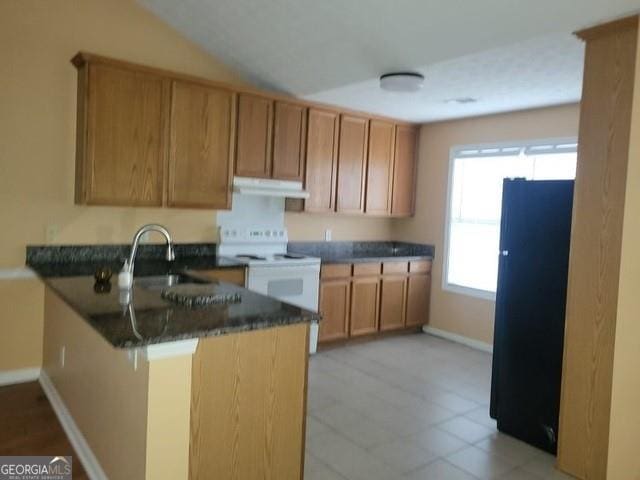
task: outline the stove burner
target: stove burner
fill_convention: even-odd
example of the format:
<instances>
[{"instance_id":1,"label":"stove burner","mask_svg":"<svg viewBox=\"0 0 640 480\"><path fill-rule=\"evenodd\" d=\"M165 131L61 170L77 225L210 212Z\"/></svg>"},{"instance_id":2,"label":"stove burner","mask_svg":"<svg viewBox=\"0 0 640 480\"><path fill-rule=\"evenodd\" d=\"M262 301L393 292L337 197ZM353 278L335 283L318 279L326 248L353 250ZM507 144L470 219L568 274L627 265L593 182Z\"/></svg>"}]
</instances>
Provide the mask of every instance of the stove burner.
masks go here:
<instances>
[{"instance_id":1,"label":"stove burner","mask_svg":"<svg viewBox=\"0 0 640 480\"><path fill-rule=\"evenodd\" d=\"M266 258L262 256L259 256L251 254L238 254L240 255L236 255L236 258L242 259L255 260L266 260Z\"/></svg>"},{"instance_id":2,"label":"stove burner","mask_svg":"<svg viewBox=\"0 0 640 480\"><path fill-rule=\"evenodd\" d=\"M303 255L292 253L286 253L284 254L280 254L274 255L275 258L288 259L302 259L307 258Z\"/></svg>"}]
</instances>

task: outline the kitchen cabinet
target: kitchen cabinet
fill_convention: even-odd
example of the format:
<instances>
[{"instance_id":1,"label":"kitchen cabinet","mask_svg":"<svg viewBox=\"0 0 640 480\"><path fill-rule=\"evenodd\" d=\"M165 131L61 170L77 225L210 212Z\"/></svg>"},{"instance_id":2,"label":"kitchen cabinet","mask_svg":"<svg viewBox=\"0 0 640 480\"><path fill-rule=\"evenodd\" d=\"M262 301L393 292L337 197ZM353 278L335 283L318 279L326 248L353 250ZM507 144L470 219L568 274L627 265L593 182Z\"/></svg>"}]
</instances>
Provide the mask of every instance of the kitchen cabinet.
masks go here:
<instances>
[{"instance_id":1,"label":"kitchen cabinet","mask_svg":"<svg viewBox=\"0 0 640 480\"><path fill-rule=\"evenodd\" d=\"M412 329L427 323L429 312L432 261L427 259L408 262L391 260L379 263L329 264L321 266L320 287L320 312L324 318L320 324L319 342L325 342L395 330Z\"/></svg>"},{"instance_id":2,"label":"kitchen cabinet","mask_svg":"<svg viewBox=\"0 0 640 480\"><path fill-rule=\"evenodd\" d=\"M322 280L320 285L319 302L319 311L322 316L322 320L319 325L319 341L337 340L347 338L349 334L349 318L351 302L351 282L349 278Z\"/></svg>"},{"instance_id":3,"label":"kitchen cabinet","mask_svg":"<svg viewBox=\"0 0 640 480\"><path fill-rule=\"evenodd\" d=\"M373 215L388 215L391 211L391 199L393 183L393 165L395 146L395 125L390 122L379 120L371 120L369 127L369 140L368 151L365 213Z\"/></svg>"},{"instance_id":4,"label":"kitchen cabinet","mask_svg":"<svg viewBox=\"0 0 640 480\"><path fill-rule=\"evenodd\" d=\"M357 277L352 280L350 327L349 332L352 337L374 333L378 330L379 315L380 281L377 275L372 277Z\"/></svg>"},{"instance_id":5,"label":"kitchen cabinet","mask_svg":"<svg viewBox=\"0 0 640 480\"><path fill-rule=\"evenodd\" d=\"M311 212L333 212L335 208L339 128L339 114L333 111L310 108L308 115L308 124L305 186L311 195L304 203L304 210Z\"/></svg>"},{"instance_id":6,"label":"kitchen cabinet","mask_svg":"<svg viewBox=\"0 0 640 480\"><path fill-rule=\"evenodd\" d=\"M78 61L78 98L76 172L76 203L102 205L161 206L164 200L165 167L167 158L167 138L169 86L166 80L155 75L115 65L93 64Z\"/></svg>"},{"instance_id":7,"label":"kitchen cabinet","mask_svg":"<svg viewBox=\"0 0 640 480\"><path fill-rule=\"evenodd\" d=\"M420 326L426 324L429 316L430 300L430 296L424 292L430 292L431 282L431 275L427 273L425 274L416 274L407 276L407 295L406 318L406 327Z\"/></svg>"},{"instance_id":8,"label":"kitchen cabinet","mask_svg":"<svg viewBox=\"0 0 640 480\"><path fill-rule=\"evenodd\" d=\"M242 93L238 97L237 144L235 171L237 176L271 178L271 142L273 119L272 114L273 102L270 98Z\"/></svg>"},{"instance_id":9,"label":"kitchen cabinet","mask_svg":"<svg viewBox=\"0 0 640 480\"><path fill-rule=\"evenodd\" d=\"M203 207L228 210L231 206L231 184L233 160L234 118L234 96L232 91L179 81L173 81L172 89L170 136L168 205L178 207Z\"/></svg>"},{"instance_id":10,"label":"kitchen cabinet","mask_svg":"<svg viewBox=\"0 0 640 480\"><path fill-rule=\"evenodd\" d=\"M159 207L227 209L231 207L233 175L303 182L310 196L307 200L288 199L285 206L290 210L309 212L403 217L412 215L414 210L416 159L418 131L415 126L353 112L345 112L318 104L198 78L80 52L71 60L78 69L75 200L77 204Z\"/></svg>"},{"instance_id":11,"label":"kitchen cabinet","mask_svg":"<svg viewBox=\"0 0 640 480\"><path fill-rule=\"evenodd\" d=\"M338 157L337 192L337 211L341 213L364 213L364 202L367 148L368 142L368 119L349 115L341 115Z\"/></svg>"},{"instance_id":12,"label":"kitchen cabinet","mask_svg":"<svg viewBox=\"0 0 640 480\"><path fill-rule=\"evenodd\" d=\"M306 108L298 104L276 101L274 111L273 154L272 177L276 179L296 181L303 181L304 177L305 159L306 125Z\"/></svg>"},{"instance_id":13,"label":"kitchen cabinet","mask_svg":"<svg viewBox=\"0 0 640 480\"><path fill-rule=\"evenodd\" d=\"M405 323L407 280L406 275L389 275L383 277L381 281L380 321L380 330L383 331L401 329L405 327ZM425 296L424 290L421 295Z\"/></svg>"},{"instance_id":14,"label":"kitchen cabinet","mask_svg":"<svg viewBox=\"0 0 640 480\"><path fill-rule=\"evenodd\" d=\"M394 216L410 216L414 214L415 194L416 160L417 148L418 130L415 126L397 125L396 128L392 194L391 213Z\"/></svg>"}]
</instances>

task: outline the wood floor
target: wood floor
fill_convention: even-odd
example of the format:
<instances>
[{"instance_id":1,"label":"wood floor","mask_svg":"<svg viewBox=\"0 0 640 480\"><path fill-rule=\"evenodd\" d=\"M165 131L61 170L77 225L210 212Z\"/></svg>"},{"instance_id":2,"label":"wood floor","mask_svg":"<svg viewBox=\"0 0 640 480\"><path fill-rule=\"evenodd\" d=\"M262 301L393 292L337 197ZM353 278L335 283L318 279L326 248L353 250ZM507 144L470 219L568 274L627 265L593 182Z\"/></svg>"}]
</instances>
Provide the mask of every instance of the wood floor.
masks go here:
<instances>
[{"instance_id":1,"label":"wood floor","mask_svg":"<svg viewBox=\"0 0 640 480\"><path fill-rule=\"evenodd\" d=\"M14 455L73 456L73 479L89 480L81 464L44 393L37 381L22 384L0 387L0 456Z\"/></svg>"}]
</instances>

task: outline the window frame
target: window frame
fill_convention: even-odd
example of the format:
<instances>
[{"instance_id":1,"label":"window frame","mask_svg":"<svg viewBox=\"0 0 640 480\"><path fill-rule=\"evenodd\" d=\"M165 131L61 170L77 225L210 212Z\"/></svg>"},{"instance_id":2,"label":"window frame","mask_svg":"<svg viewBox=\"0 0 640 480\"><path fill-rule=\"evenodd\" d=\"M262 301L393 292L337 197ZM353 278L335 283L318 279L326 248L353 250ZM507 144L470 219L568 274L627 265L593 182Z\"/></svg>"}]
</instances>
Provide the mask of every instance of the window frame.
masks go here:
<instances>
[{"instance_id":1,"label":"window frame","mask_svg":"<svg viewBox=\"0 0 640 480\"><path fill-rule=\"evenodd\" d=\"M522 151L532 147L551 145L578 144L578 137L555 137L551 138L517 141L480 143L474 144L456 145L450 148L449 153L448 175L447 186L445 219L442 280L442 291L464 295L495 302L496 296L496 292L464 286L448 282L448 271L450 252L451 212L453 172L455 159L459 157L460 152L471 150L518 148ZM499 255L499 248L496 254Z\"/></svg>"}]
</instances>

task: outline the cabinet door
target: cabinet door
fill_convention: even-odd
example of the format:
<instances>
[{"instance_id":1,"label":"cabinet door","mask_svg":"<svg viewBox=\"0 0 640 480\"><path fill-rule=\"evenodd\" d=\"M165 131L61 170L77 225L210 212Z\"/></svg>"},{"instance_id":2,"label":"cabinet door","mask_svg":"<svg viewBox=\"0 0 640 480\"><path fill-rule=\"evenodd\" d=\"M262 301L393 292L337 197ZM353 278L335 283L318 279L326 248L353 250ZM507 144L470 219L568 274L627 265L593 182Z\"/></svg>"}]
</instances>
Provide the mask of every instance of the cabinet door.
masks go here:
<instances>
[{"instance_id":1,"label":"cabinet door","mask_svg":"<svg viewBox=\"0 0 640 480\"><path fill-rule=\"evenodd\" d=\"M306 130L306 108L300 105L283 102L276 102L274 112L273 160L272 177L277 179L302 181L304 174L304 149Z\"/></svg>"},{"instance_id":2,"label":"cabinet door","mask_svg":"<svg viewBox=\"0 0 640 480\"><path fill-rule=\"evenodd\" d=\"M340 133L338 159L337 196L337 211L345 213L362 213L364 209L364 196L368 134L368 119L352 116L342 115L340 126Z\"/></svg>"},{"instance_id":3,"label":"cabinet door","mask_svg":"<svg viewBox=\"0 0 640 480\"><path fill-rule=\"evenodd\" d=\"M324 341L348 338L349 328L350 290L351 284L350 279L342 279L340 280L334 280L322 281L320 285L320 289L319 310L322 316L322 320L319 325L319 341Z\"/></svg>"},{"instance_id":4,"label":"cabinet door","mask_svg":"<svg viewBox=\"0 0 640 480\"><path fill-rule=\"evenodd\" d=\"M271 174L271 146L272 124L272 99L246 94L240 94L238 101L237 139L237 149L235 171L238 176L268 178Z\"/></svg>"},{"instance_id":5,"label":"cabinet door","mask_svg":"<svg viewBox=\"0 0 640 480\"><path fill-rule=\"evenodd\" d=\"M357 336L376 332L378 330L380 282L378 277L372 277L368 278L353 278L352 283L351 310L350 321L350 332L351 336Z\"/></svg>"},{"instance_id":6,"label":"cabinet door","mask_svg":"<svg viewBox=\"0 0 640 480\"><path fill-rule=\"evenodd\" d=\"M78 135L86 135L86 148L80 174L82 184L78 198L82 203L105 205L162 206L164 198L165 165L167 160L167 146L166 142L169 92L167 82L159 76L106 65L96 64L89 66L85 131L78 129Z\"/></svg>"},{"instance_id":7,"label":"cabinet door","mask_svg":"<svg viewBox=\"0 0 640 480\"><path fill-rule=\"evenodd\" d=\"M231 207L232 147L233 131L233 95L230 91L175 81L172 90L168 204L172 206L187 207L202 207L220 209L227 209Z\"/></svg>"},{"instance_id":8,"label":"cabinet door","mask_svg":"<svg viewBox=\"0 0 640 480\"><path fill-rule=\"evenodd\" d=\"M384 277L381 282L380 331L398 329L402 329L405 325L406 296L407 276L392 276Z\"/></svg>"},{"instance_id":9,"label":"cabinet door","mask_svg":"<svg viewBox=\"0 0 640 480\"><path fill-rule=\"evenodd\" d=\"M406 322L406 326L419 326L427 323L429 316L430 297L431 275L410 275L408 278L407 305Z\"/></svg>"},{"instance_id":10,"label":"cabinet door","mask_svg":"<svg viewBox=\"0 0 640 480\"><path fill-rule=\"evenodd\" d=\"M310 198L306 199L304 207L306 211L317 212L331 212L335 210L337 164L337 155L339 130L339 115L335 112L325 110L309 109L308 122L305 187L310 194Z\"/></svg>"},{"instance_id":11,"label":"cabinet door","mask_svg":"<svg viewBox=\"0 0 640 480\"><path fill-rule=\"evenodd\" d=\"M417 139L418 132L417 127L398 125L396 129L393 183L391 214L395 216L411 216L414 212Z\"/></svg>"},{"instance_id":12,"label":"cabinet door","mask_svg":"<svg viewBox=\"0 0 640 480\"><path fill-rule=\"evenodd\" d=\"M382 215L389 214L391 210L392 179L395 135L395 127L393 123L377 120L370 120L367 171L366 201L365 210L366 214Z\"/></svg>"}]
</instances>

